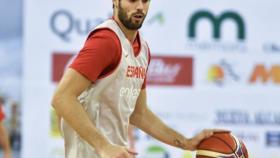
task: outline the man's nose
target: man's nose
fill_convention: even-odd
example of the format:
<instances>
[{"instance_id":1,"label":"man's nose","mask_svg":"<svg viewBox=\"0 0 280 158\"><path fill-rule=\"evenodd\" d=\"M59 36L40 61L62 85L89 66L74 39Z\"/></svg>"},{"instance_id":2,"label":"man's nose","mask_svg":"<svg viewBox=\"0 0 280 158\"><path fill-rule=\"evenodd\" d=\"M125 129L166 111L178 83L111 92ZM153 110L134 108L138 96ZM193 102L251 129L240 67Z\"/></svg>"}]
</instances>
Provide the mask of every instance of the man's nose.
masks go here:
<instances>
[{"instance_id":1,"label":"man's nose","mask_svg":"<svg viewBox=\"0 0 280 158\"><path fill-rule=\"evenodd\" d=\"M142 0L138 0L137 4L137 8L135 9L140 10L142 11L144 8L144 2L143 4Z\"/></svg>"}]
</instances>

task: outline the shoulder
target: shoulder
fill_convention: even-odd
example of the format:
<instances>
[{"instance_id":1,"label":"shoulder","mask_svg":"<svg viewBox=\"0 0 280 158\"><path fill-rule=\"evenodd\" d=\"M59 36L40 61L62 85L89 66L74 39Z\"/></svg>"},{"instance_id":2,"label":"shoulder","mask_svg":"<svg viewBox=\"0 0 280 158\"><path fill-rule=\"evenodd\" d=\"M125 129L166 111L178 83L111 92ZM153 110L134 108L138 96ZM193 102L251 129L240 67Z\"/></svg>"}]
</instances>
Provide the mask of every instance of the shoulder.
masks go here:
<instances>
[{"instance_id":1,"label":"shoulder","mask_svg":"<svg viewBox=\"0 0 280 158\"><path fill-rule=\"evenodd\" d=\"M120 41L118 37L114 31L109 29L110 28L103 28L101 29L97 29L91 32L88 37L85 43L83 50L103 50L107 51L109 49L112 51L121 51L121 45Z\"/></svg>"},{"instance_id":2,"label":"shoulder","mask_svg":"<svg viewBox=\"0 0 280 158\"><path fill-rule=\"evenodd\" d=\"M88 37L88 40L95 39L102 39L109 42L111 41L112 43L112 41L116 43L114 44L120 44L119 38L118 37L116 33L112 30L108 28L99 28L101 29L97 29L91 32Z\"/></svg>"}]
</instances>

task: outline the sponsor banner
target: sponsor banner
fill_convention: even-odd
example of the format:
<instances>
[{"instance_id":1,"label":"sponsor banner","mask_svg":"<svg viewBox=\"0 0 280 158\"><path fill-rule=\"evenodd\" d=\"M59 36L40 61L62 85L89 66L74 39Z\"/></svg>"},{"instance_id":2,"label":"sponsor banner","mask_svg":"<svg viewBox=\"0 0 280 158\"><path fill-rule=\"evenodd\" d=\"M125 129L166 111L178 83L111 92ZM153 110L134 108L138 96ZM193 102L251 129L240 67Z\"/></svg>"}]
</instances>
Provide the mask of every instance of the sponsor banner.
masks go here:
<instances>
[{"instance_id":1,"label":"sponsor banner","mask_svg":"<svg viewBox=\"0 0 280 158\"><path fill-rule=\"evenodd\" d=\"M252 6L269 8L277 12L277 7L280 3L277 1L263 2L265 1L256 2L252 0L245 1L234 1L225 3L224 1L220 0L214 3L202 3L198 1L179 1L173 4L169 4L168 0L163 0L159 2L151 2L150 10L142 29L141 30L153 51L158 52L162 52L168 55L168 51L175 52L178 54L203 54L208 53L231 54L235 53L240 54L259 54L265 52L275 54L279 54L279 39L273 32L277 32L280 24L274 21L276 13L272 14L265 9L261 10L248 10L247 8ZM43 6L39 15L31 15L38 19L38 23L43 23L42 27L35 29L27 34L33 35L43 29L47 31L48 43L59 48L67 48L71 47L76 49L80 48L87 34L97 25L106 19L112 16L111 1L98 2L96 5L88 5L96 2L87 0L82 0L80 5L84 8L82 10L73 2L60 2L52 1L47 4L36 2L30 3L30 9L25 10L26 14L33 14L36 10L31 9L34 6L38 7ZM32 23L27 17L27 27L32 27ZM262 18L261 23L258 17L272 17L270 18ZM263 24L270 25L269 31ZM177 14L177 10L181 10L180 14ZM188 5L190 2L192 6Z\"/></svg>"},{"instance_id":2,"label":"sponsor banner","mask_svg":"<svg viewBox=\"0 0 280 158\"><path fill-rule=\"evenodd\" d=\"M163 90L160 92L154 88L150 88L148 92L148 99L150 108L168 124L182 133L187 136L192 136L203 128L223 128L231 130L233 134L239 137L244 141L251 156L249 156L254 158L263 157L273 158L273 155L279 154L279 149L277 146L278 136L277 131L279 131L279 119L280 113L277 106L277 102L270 99L278 96L273 92L264 94L260 93L237 92L235 93L222 91L213 93L188 90L178 88L170 90ZM167 146L167 151L170 151L171 158L176 156L172 154L179 154L181 158L183 153L182 153ZM146 142L145 137L139 140L139 146L145 145L140 142ZM162 98L157 100L150 98ZM268 149L271 152L267 152Z\"/></svg>"},{"instance_id":3,"label":"sponsor banner","mask_svg":"<svg viewBox=\"0 0 280 158\"><path fill-rule=\"evenodd\" d=\"M200 1L179 1L175 3L169 4L167 0L162 0L157 4L152 2L155 6L151 5L151 10L156 10L156 12L150 15L150 19L145 26L143 32L147 35L151 48L160 50L158 52L165 52L171 50L183 54L186 52L190 54L204 54L208 53L213 54L252 54L252 55L265 53L279 55L279 38L275 34L278 30L280 23L275 21L278 10L277 6L279 6L280 2L275 0L267 2L263 1L256 2L252 0L245 1L235 1L227 2L220 0L214 2L216 3L208 2L201 3ZM157 44L159 39L164 39L161 45ZM258 10L253 8L270 8L269 11L265 9ZM180 14L178 14L177 10L181 10ZM270 25L269 30L266 26ZM248 10L248 7L253 9Z\"/></svg>"},{"instance_id":4,"label":"sponsor banner","mask_svg":"<svg viewBox=\"0 0 280 158\"><path fill-rule=\"evenodd\" d=\"M184 57L164 56L152 56L150 63L150 65L148 71L147 83L150 85L173 86L192 86L193 65L193 61L191 57ZM65 69L69 63L69 59L73 59L73 54L60 52L55 52L52 56L52 81L54 82L58 82L61 78Z\"/></svg>"},{"instance_id":5,"label":"sponsor banner","mask_svg":"<svg viewBox=\"0 0 280 158\"><path fill-rule=\"evenodd\" d=\"M151 85L163 85L161 86L167 85L188 86L192 86L193 82L193 59L190 57L182 57L162 56L152 56L148 71L147 83Z\"/></svg>"},{"instance_id":6,"label":"sponsor banner","mask_svg":"<svg viewBox=\"0 0 280 158\"><path fill-rule=\"evenodd\" d=\"M279 148L280 146L280 131L268 131L266 134L266 144L268 147L272 147Z\"/></svg>"},{"instance_id":7,"label":"sponsor banner","mask_svg":"<svg viewBox=\"0 0 280 158\"><path fill-rule=\"evenodd\" d=\"M149 44L151 51L155 58L151 63L151 78L147 82L156 86L148 87L148 99L152 109L156 113L169 125L186 135L191 136L202 128L219 127L229 128L245 139L252 158L276 158L280 155L279 148L275 147L277 140L272 132L280 130L277 121L279 109L277 102L279 91L279 37L276 33L280 25L277 21L280 2L276 1L235 1L227 2L220 0L214 2L186 1L174 1L162 0L160 1L151 1L150 11L141 32ZM57 82L61 77L66 65L71 58L71 53L75 54L82 46L90 30L97 25L112 15L112 1L84 0L78 2L62 0L38 1L26 0L24 6L24 41L23 70L24 74L23 91L23 147L22 158L63 158L63 142L57 131L54 114L51 110L51 99ZM143 157L179 157L190 158L194 154L184 152L153 141L146 141L141 138L137 143L139 154ZM268 13L266 8L270 8Z\"/></svg>"},{"instance_id":8,"label":"sponsor banner","mask_svg":"<svg viewBox=\"0 0 280 158\"><path fill-rule=\"evenodd\" d=\"M221 90L236 91L245 90L250 92L253 90L258 90L261 92L268 92L272 90L280 90L280 65L278 59L273 56L267 57L264 55L253 57L250 55L233 55L227 56L213 55L201 55L196 58L195 69L195 88L205 90ZM266 59L265 61L262 59Z\"/></svg>"}]
</instances>

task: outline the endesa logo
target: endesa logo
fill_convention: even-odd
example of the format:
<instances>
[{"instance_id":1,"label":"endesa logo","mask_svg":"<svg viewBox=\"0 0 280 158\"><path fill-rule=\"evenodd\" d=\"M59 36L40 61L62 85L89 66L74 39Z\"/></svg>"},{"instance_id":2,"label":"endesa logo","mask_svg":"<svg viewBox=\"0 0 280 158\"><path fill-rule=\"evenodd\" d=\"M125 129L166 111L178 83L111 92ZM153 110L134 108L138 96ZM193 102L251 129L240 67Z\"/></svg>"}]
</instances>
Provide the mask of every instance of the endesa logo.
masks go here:
<instances>
[{"instance_id":1,"label":"endesa logo","mask_svg":"<svg viewBox=\"0 0 280 158\"><path fill-rule=\"evenodd\" d=\"M252 74L251 75L249 82L252 83L264 83L262 84L269 83L280 84L280 65L274 65L270 67L266 67L266 66L262 64L257 64L254 69Z\"/></svg>"},{"instance_id":2,"label":"endesa logo","mask_svg":"<svg viewBox=\"0 0 280 158\"><path fill-rule=\"evenodd\" d=\"M141 89L137 89L132 87L128 88L129 87L122 87L120 90L120 97L126 97L124 96L134 97L132 98L138 97L138 96L140 93Z\"/></svg>"},{"instance_id":3,"label":"endesa logo","mask_svg":"<svg viewBox=\"0 0 280 158\"><path fill-rule=\"evenodd\" d=\"M272 147L279 147L280 145L280 131L276 132L267 132L266 135L266 145Z\"/></svg>"},{"instance_id":4,"label":"endesa logo","mask_svg":"<svg viewBox=\"0 0 280 158\"><path fill-rule=\"evenodd\" d=\"M171 85L178 86L192 86L193 82L193 59L190 57L181 57L161 56L153 56L149 66L148 71L147 83L151 85L162 85L173 86Z\"/></svg>"}]
</instances>

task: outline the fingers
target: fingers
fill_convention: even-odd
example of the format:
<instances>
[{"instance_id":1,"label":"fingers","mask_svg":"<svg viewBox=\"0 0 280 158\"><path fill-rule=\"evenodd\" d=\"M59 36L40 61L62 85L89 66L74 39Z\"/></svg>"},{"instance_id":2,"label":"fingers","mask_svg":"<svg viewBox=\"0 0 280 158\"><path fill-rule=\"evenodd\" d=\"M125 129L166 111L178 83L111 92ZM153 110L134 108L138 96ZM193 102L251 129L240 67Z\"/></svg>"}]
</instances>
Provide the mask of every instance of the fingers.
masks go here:
<instances>
[{"instance_id":1,"label":"fingers","mask_svg":"<svg viewBox=\"0 0 280 158\"><path fill-rule=\"evenodd\" d=\"M214 133L215 132L211 129L205 129L199 133L198 136L199 140L201 140L205 138L207 138L213 135Z\"/></svg>"},{"instance_id":2,"label":"fingers","mask_svg":"<svg viewBox=\"0 0 280 158\"><path fill-rule=\"evenodd\" d=\"M211 136L216 133L230 133L231 131L230 130L222 129L204 129L201 133L200 137L199 135L200 140L207 138Z\"/></svg>"},{"instance_id":3,"label":"fingers","mask_svg":"<svg viewBox=\"0 0 280 158\"><path fill-rule=\"evenodd\" d=\"M204 129L203 132L210 133L212 132L213 134L216 133L229 133L232 131L225 129Z\"/></svg>"},{"instance_id":4,"label":"fingers","mask_svg":"<svg viewBox=\"0 0 280 158\"><path fill-rule=\"evenodd\" d=\"M214 133L230 133L232 131L225 129L212 129Z\"/></svg>"},{"instance_id":5,"label":"fingers","mask_svg":"<svg viewBox=\"0 0 280 158\"><path fill-rule=\"evenodd\" d=\"M211 137L213 134L218 133L227 133L231 132L229 130L221 129L204 129L204 130L197 134L197 135L190 139L190 143L189 143L190 145L188 146L188 150L192 150L191 151L196 149L198 144L204 139Z\"/></svg>"}]
</instances>

